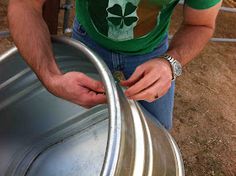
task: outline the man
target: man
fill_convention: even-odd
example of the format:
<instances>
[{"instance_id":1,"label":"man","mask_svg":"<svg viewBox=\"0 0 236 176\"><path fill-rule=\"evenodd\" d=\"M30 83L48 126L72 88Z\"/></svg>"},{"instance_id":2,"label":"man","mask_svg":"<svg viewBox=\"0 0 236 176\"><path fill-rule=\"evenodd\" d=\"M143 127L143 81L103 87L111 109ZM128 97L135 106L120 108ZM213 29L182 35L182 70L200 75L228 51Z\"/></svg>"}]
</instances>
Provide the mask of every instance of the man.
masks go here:
<instances>
[{"instance_id":1,"label":"man","mask_svg":"<svg viewBox=\"0 0 236 176\"><path fill-rule=\"evenodd\" d=\"M165 128L170 129L172 125L172 118L174 95L174 79L181 74L181 67L187 63L192 59L201 51L212 35L214 31L216 18L221 4L221 0L185 0L183 15L184 19L181 27L176 34L168 47L168 29L171 15L179 0L104 0L100 1L88 0L76 0L76 18L74 23L73 38L81 41L100 55L108 65L112 72L118 70L123 72L127 80L120 83L128 88L125 93L130 99L139 100L143 107L158 119L162 123ZM59 69L56 63L51 47L50 36L46 25L42 17L42 6L46 0L10 0L9 4L8 15L10 30L15 43L24 59L37 75L46 88L55 95L88 108L107 101L102 83L92 79L82 73L76 72L70 72L63 74Z\"/></svg>"}]
</instances>

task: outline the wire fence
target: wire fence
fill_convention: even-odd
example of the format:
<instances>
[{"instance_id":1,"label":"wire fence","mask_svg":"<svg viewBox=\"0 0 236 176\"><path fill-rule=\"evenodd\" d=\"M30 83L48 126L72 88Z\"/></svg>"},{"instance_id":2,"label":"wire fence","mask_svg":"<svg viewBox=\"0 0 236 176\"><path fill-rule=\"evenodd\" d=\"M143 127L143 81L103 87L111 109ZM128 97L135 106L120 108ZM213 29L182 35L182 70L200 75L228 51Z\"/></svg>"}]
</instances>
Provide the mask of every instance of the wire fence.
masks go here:
<instances>
[{"instance_id":1,"label":"wire fence","mask_svg":"<svg viewBox=\"0 0 236 176\"><path fill-rule=\"evenodd\" d=\"M3 38L9 37L10 36L10 32L8 31L0 31L0 39Z\"/></svg>"},{"instance_id":2,"label":"wire fence","mask_svg":"<svg viewBox=\"0 0 236 176\"><path fill-rule=\"evenodd\" d=\"M236 38L216 38L214 37L210 39L210 41L215 42L222 42L233 43L231 42L236 43ZM173 37L173 35L170 35L168 37L170 41Z\"/></svg>"},{"instance_id":3,"label":"wire fence","mask_svg":"<svg viewBox=\"0 0 236 176\"><path fill-rule=\"evenodd\" d=\"M236 0L224 0L225 3L231 7L236 7Z\"/></svg>"}]
</instances>

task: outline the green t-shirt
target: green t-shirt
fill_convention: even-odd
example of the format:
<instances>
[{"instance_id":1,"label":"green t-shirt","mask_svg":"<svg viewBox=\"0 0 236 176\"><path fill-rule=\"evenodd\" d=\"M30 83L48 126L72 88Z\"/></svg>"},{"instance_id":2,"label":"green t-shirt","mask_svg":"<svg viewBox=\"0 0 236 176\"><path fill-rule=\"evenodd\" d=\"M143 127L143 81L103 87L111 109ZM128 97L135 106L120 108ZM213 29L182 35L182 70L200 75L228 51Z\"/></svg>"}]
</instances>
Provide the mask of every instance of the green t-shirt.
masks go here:
<instances>
[{"instance_id":1,"label":"green t-shirt","mask_svg":"<svg viewBox=\"0 0 236 176\"><path fill-rule=\"evenodd\" d=\"M98 43L108 49L123 53L132 54L142 54L150 52L159 45L168 32L170 20L174 8L180 0L76 0L76 16L78 20L82 25L90 37L91 37ZM195 9L206 9L211 7L221 1L219 0L185 0L185 3L189 6Z\"/></svg>"}]
</instances>

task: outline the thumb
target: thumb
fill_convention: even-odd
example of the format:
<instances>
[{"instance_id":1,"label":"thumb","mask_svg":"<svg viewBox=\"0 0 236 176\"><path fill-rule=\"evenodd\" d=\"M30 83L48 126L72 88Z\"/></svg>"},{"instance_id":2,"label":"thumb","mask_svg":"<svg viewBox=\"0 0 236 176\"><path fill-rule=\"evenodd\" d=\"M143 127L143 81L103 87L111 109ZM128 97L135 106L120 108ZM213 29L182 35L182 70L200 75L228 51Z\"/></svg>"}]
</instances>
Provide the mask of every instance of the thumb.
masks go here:
<instances>
[{"instance_id":1,"label":"thumb","mask_svg":"<svg viewBox=\"0 0 236 176\"><path fill-rule=\"evenodd\" d=\"M82 85L83 86L96 92L101 92L101 93L105 92L105 89L103 83L99 81L93 79L84 74L80 79L79 81Z\"/></svg>"},{"instance_id":2,"label":"thumb","mask_svg":"<svg viewBox=\"0 0 236 176\"><path fill-rule=\"evenodd\" d=\"M132 74L128 80L121 81L120 84L123 86L131 86L133 85L139 80L143 77L144 71L142 68L143 67L137 67L133 74Z\"/></svg>"}]
</instances>

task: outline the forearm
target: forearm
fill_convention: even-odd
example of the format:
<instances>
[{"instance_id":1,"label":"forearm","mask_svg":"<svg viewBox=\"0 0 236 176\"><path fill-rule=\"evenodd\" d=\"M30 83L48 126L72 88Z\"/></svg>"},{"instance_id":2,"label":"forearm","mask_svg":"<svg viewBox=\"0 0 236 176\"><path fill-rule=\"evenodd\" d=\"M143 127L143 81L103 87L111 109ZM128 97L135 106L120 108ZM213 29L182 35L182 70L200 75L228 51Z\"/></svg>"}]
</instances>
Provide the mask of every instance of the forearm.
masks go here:
<instances>
[{"instance_id":1,"label":"forearm","mask_svg":"<svg viewBox=\"0 0 236 176\"><path fill-rule=\"evenodd\" d=\"M221 0L219 3L207 9L194 9L185 4L184 6L183 13L184 19L181 27L175 35L172 40L168 51L168 54L180 61L182 65L184 65L198 55L212 36L215 28L215 23L221 4Z\"/></svg>"},{"instance_id":2,"label":"forearm","mask_svg":"<svg viewBox=\"0 0 236 176\"><path fill-rule=\"evenodd\" d=\"M190 61L199 54L209 40L212 36L215 29L207 26L201 26L193 25L183 24L179 30L174 36L170 44L170 45L169 49L167 53L178 60L183 65L187 64Z\"/></svg>"},{"instance_id":3,"label":"forearm","mask_svg":"<svg viewBox=\"0 0 236 176\"><path fill-rule=\"evenodd\" d=\"M9 25L11 34L16 45L19 51L27 63L37 75L41 81L45 83L49 82L53 75L57 75L61 73L57 66L55 62L54 55L53 55L49 32L47 26L44 21L42 17L42 7L43 3L39 3L39 1L27 0L21 0L23 1L16 0L12 0L9 2L8 15Z\"/></svg>"}]
</instances>

